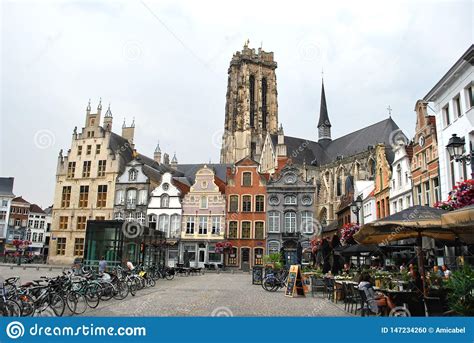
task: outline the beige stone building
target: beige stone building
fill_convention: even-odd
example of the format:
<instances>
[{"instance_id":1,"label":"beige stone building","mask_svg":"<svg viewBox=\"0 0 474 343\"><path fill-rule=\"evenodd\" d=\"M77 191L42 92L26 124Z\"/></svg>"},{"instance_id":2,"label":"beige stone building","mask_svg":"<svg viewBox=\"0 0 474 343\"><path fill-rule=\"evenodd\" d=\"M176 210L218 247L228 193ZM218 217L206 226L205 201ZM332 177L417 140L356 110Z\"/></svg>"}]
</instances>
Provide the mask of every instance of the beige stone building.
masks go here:
<instances>
[{"instance_id":1,"label":"beige stone building","mask_svg":"<svg viewBox=\"0 0 474 343\"><path fill-rule=\"evenodd\" d=\"M234 163L248 156L257 161L260 157L263 144L267 133L276 134L278 126L278 111L276 77L275 70L278 64L274 61L273 52L266 52L259 48L257 52L249 48L247 42L241 51L236 52L233 56L228 71L228 81L225 112L225 122L221 153L221 163Z\"/></svg>"},{"instance_id":2,"label":"beige stone building","mask_svg":"<svg viewBox=\"0 0 474 343\"><path fill-rule=\"evenodd\" d=\"M127 163L133 159L134 122L129 127L124 122L121 136L112 132L112 114L109 106L103 119L103 125L100 126L102 107L100 101L95 114L91 112L90 101L86 109L85 124L80 132L75 128L72 135L71 145L65 156L61 150L58 158L50 240L49 263L67 264L71 263L75 257L82 257L84 252L85 235L87 220L108 220L113 219L115 184L117 176L122 173Z\"/></svg>"}]
</instances>

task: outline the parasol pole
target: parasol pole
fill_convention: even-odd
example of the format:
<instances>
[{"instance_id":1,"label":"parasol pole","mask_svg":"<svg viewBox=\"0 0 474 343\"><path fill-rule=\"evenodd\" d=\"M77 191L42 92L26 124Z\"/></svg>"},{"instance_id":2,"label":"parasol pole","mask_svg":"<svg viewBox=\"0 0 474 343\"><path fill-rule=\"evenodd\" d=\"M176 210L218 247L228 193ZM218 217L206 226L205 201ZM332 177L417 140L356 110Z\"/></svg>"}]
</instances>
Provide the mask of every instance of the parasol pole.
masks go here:
<instances>
[{"instance_id":1,"label":"parasol pole","mask_svg":"<svg viewBox=\"0 0 474 343\"><path fill-rule=\"evenodd\" d=\"M425 280L424 258L422 247L422 239L421 230L418 230L417 243L417 248L418 262L419 270L421 275L423 287L423 294L425 297L427 296Z\"/></svg>"}]
</instances>

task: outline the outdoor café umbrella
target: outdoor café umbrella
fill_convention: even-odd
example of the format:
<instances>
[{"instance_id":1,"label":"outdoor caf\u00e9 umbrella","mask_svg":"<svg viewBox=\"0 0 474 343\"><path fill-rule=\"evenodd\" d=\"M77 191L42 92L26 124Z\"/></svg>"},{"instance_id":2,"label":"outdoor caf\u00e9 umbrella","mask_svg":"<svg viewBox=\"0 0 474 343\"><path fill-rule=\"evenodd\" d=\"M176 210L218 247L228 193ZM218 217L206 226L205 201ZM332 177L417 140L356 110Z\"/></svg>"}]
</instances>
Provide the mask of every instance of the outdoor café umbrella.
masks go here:
<instances>
[{"instance_id":1,"label":"outdoor caf\u00e9 umbrella","mask_svg":"<svg viewBox=\"0 0 474 343\"><path fill-rule=\"evenodd\" d=\"M446 213L441 216L441 224L442 228L451 231L459 237L461 241L465 242L467 244L474 244L474 204L457 210L451 211Z\"/></svg>"},{"instance_id":2,"label":"outdoor caf\u00e9 umbrella","mask_svg":"<svg viewBox=\"0 0 474 343\"><path fill-rule=\"evenodd\" d=\"M417 238L417 253L420 272L423 281L424 295L426 291L424 276L424 261L422 249L422 236L443 240L455 240L456 236L452 231L441 228L441 216L447 212L447 211L425 206L414 206L392 215L364 225L353 237L358 242L362 244L373 244L386 243L390 241L395 241L403 239L413 238Z\"/></svg>"}]
</instances>

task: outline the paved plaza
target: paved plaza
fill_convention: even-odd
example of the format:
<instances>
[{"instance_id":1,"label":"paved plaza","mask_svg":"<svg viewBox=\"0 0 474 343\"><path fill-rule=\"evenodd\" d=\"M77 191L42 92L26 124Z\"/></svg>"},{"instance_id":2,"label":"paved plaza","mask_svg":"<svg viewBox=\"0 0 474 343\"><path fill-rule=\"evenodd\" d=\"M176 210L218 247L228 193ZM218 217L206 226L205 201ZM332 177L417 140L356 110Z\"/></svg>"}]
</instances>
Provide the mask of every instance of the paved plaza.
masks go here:
<instances>
[{"instance_id":1,"label":"paved plaza","mask_svg":"<svg viewBox=\"0 0 474 343\"><path fill-rule=\"evenodd\" d=\"M208 274L184 277L176 276L172 281L158 280L156 286L139 291L135 297L129 296L121 301L113 300L106 302L100 303L98 308L86 310L85 316L350 316L343 309L343 303L335 304L319 296L313 298L310 293L306 298L293 298L285 297L283 290L273 293L267 292L259 285L251 285L251 275L247 273L224 274L206 273ZM58 275L60 270L49 271L45 269L29 269L13 268L0 266L0 275L5 278L11 276L20 276L22 283L37 278L42 275L49 276Z\"/></svg>"}]
</instances>

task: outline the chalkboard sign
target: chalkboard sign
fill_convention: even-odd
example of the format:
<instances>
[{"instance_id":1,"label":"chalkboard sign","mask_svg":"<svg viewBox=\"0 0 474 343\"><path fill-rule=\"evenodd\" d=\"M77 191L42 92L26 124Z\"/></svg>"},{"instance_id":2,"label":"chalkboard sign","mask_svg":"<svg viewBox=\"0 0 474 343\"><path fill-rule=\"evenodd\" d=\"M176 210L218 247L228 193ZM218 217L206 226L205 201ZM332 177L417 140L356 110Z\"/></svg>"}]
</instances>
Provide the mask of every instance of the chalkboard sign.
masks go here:
<instances>
[{"instance_id":1,"label":"chalkboard sign","mask_svg":"<svg viewBox=\"0 0 474 343\"><path fill-rule=\"evenodd\" d=\"M253 267L252 274L252 284L257 285L261 285L263 280L263 268L261 267Z\"/></svg>"},{"instance_id":2,"label":"chalkboard sign","mask_svg":"<svg viewBox=\"0 0 474 343\"><path fill-rule=\"evenodd\" d=\"M300 267L299 265L292 265L290 268L287 281L287 287L285 292L285 296L291 297L298 296L305 296L305 292L304 290Z\"/></svg>"}]
</instances>

